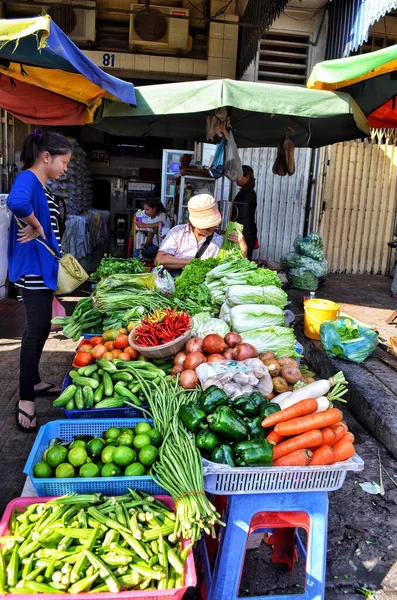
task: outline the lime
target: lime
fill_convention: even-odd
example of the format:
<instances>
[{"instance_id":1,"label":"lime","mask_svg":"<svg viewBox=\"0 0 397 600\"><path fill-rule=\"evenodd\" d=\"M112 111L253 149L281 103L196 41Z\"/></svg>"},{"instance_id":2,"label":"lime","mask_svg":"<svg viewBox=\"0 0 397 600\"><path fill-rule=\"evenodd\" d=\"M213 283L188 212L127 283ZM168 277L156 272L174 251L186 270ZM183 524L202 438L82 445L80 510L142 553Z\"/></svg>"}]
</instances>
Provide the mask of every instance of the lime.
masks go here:
<instances>
[{"instance_id":1,"label":"lime","mask_svg":"<svg viewBox=\"0 0 397 600\"><path fill-rule=\"evenodd\" d=\"M42 459L45 462L47 462L47 456L49 449L50 448L47 448L44 453Z\"/></svg>"},{"instance_id":2,"label":"lime","mask_svg":"<svg viewBox=\"0 0 397 600\"><path fill-rule=\"evenodd\" d=\"M88 455L87 458L85 462L88 463L93 463L93 461Z\"/></svg>"},{"instance_id":3,"label":"lime","mask_svg":"<svg viewBox=\"0 0 397 600\"><path fill-rule=\"evenodd\" d=\"M101 471L102 467L103 469L104 463L102 461L98 461L95 463Z\"/></svg>"},{"instance_id":4,"label":"lime","mask_svg":"<svg viewBox=\"0 0 397 600\"><path fill-rule=\"evenodd\" d=\"M87 464L82 465L79 471L79 476L82 477L98 477L100 474L100 470L98 466L96 464L92 463L85 463Z\"/></svg>"},{"instance_id":5,"label":"lime","mask_svg":"<svg viewBox=\"0 0 397 600\"><path fill-rule=\"evenodd\" d=\"M163 437L159 431L155 429L153 429L147 432L147 434L151 440L151 444L157 447L160 447L162 443L163 439Z\"/></svg>"},{"instance_id":6,"label":"lime","mask_svg":"<svg viewBox=\"0 0 397 600\"><path fill-rule=\"evenodd\" d=\"M125 446L132 447L134 437L132 431L131 433L127 432L123 432L118 438L116 442L118 446Z\"/></svg>"},{"instance_id":7,"label":"lime","mask_svg":"<svg viewBox=\"0 0 397 600\"><path fill-rule=\"evenodd\" d=\"M150 445L143 447L139 452L138 456L139 462L146 466L150 466L151 465L157 460L158 456L158 450L155 446L151 445Z\"/></svg>"},{"instance_id":8,"label":"lime","mask_svg":"<svg viewBox=\"0 0 397 600\"><path fill-rule=\"evenodd\" d=\"M124 474L125 476L134 477L141 476L145 475L145 468L142 464L138 462L134 462L126 467Z\"/></svg>"},{"instance_id":9,"label":"lime","mask_svg":"<svg viewBox=\"0 0 397 600\"><path fill-rule=\"evenodd\" d=\"M107 442L110 441L115 441L119 437L121 433L119 429L114 427L110 427L104 434L104 437Z\"/></svg>"},{"instance_id":10,"label":"lime","mask_svg":"<svg viewBox=\"0 0 397 600\"><path fill-rule=\"evenodd\" d=\"M54 446L48 450L46 457L46 461L52 468L56 468L60 464L65 462L68 454L67 447L58 445L59 446Z\"/></svg>"},{"instance_id":11,"label":"lime","mask_svg":"<svg viewBox=\"0 0 397 600\"><path fill-rule=\"evenodd\" d=\"M91 458L95 458L100 456L105 446L105 442L100 438L94 438L88 442L86 449L88 454Z\"/></svg>"},{"instance_id":12,"label":"lime","mask_svg":"<svg viewBox=\"0 0 397 600\"><path fill-rule=\"evenodd\" d=\"M121 433L128 433L132 434L133 437L134 433L133 429L125 427L121 427L120 430Z\"/></svg>"},{"instance_id":13,"label":"lime","mask_svg":"<svg viewBox=\"0 0 397 600\"><path fill-rule=\"evenodd\" d=\"M137 435L147 433L151 430L151 428L150 424L145 421L138 423L135 428L135 434Z\"/></svg>"},{"instance_id":14,"label":"lime","mask_svg":"<svg viewBox=\"0 0 397 600\"><path fill-rule=\"evenodd\" d=\"M134 447L138 449L140 449L151 444L151 440L149 436L146 434L139 434L134 438L133 443Z\"/></svg>"},{"instance_id":15,"label":"lime","mask_svg":"<svg viewBox=\"0 0 397 600\"><path fill-rule=\"evenodd\" d=\"M120 467L114 463L110 462L110 463L104 465L101 471L102 478L103 477L107 477L120 476L122 472Z\"/></svg>"},{"instance_id":16,"label":"lime","mask_svg":"<svg viewBox=\"0 0 397 600\"><path fill-rule=\"evenodd\" d=\"M84 448L76 447L78 448L73 448L69 451L68 456L68 462L75 467L79 467L86 463L87 457L87 453L85 449Z\"/></svg>"},{"instance_id":17,"label":"lime","mask_svg":"<svg viewBox=\"0 0 397 600\"><path fill-rule=\"evenodd\" d=\"M113 453L113 462L121 466L128 466L136 460L137 454L134 450L126 446L118 446Z\"/></svg>"},{"instance_id":18,"label":"lime","mask_svg":"<svg viewBox=\"0 0 397 600\"><path fill-rule=\"evenodd\" d=\"M70 444L69 449L72 449L77 447L84 448L86 447L86 442L83 440L75 440Z\"/></svg>"},{"instance_id":19,"label":"lime","mask_svg":"<svg viewBox=\"0 0 397 600\"><path fill-rule=\"evenodd\" d=\"M71 478L75 476L75 470L73 466L71 464L67 463L61 463L61 464L57 466L55 474L56 479L57 478Z\"/></svg>"},{"instance_id":20,"label":"lime","mask_svg":"<svg viewBox=\"0 0 397 600\"><path fill-rule=\"evenodd\" d=\"M50 466L45 462L39 462L34 466L33 473L34 477L39 478L51 478L52 476L52 470Z\"/></svg>"},{"instance_id":21,"label":"lime","mask_svg":"<svg viewBox=\"0 0 397 600\"><path fill-rule=\"evenodd\" d=\"M111 463L112 461L112 455L116 448L115 446L109 445L110 446L105 446L101 454L101 461L105 464Z\"/></svg>"}]
</instances>

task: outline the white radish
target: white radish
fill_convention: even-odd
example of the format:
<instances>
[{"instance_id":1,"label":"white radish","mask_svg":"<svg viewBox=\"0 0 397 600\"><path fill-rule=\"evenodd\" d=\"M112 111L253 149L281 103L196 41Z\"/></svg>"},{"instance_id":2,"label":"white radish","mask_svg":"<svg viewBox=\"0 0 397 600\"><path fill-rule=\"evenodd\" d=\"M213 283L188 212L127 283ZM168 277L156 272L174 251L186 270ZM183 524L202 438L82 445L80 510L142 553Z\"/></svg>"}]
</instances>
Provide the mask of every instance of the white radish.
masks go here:
<instances>
[{"instance_id":1,"label":"white radish","mask_svg":"<svg viewBox=\"0 0 397 600\"><path fill-rule=\"evenodd\" d=\"M310 398L314 398L316 399L322 396L326 396L333 385L338 385L342 388L342 384L347 384L342 370L335 375L327 380L325 379L316 381L298 389L290 394L288 397L284 397L281 401L275 399L282 410L291 406L302 400ZM338 399L335 395L333 399Z\"/></svg>"},{"instance_id":2,"label":"white radish","mask_svg":"<svg viewBox=\"0 0 397 600\"><path fill-rule=\"evenodd\" d=\"M325 396L321 396L317 398L316 399L318 406L317 410L314 412L319 413L317 412L322 412L330 408L331 404L327 397Z\"/></svg>"},{"instance_id":3,"label":"white radish","mask_svg":"<svg viewBox=\"0 0 397 600\"><path fill-rule=\"evenodd\" d=\"M288 397L293 393L289 391L288 391L275 396L272 400L272 402L274 402L278 404L282 401Z\"/></svg>"}]
</instances>

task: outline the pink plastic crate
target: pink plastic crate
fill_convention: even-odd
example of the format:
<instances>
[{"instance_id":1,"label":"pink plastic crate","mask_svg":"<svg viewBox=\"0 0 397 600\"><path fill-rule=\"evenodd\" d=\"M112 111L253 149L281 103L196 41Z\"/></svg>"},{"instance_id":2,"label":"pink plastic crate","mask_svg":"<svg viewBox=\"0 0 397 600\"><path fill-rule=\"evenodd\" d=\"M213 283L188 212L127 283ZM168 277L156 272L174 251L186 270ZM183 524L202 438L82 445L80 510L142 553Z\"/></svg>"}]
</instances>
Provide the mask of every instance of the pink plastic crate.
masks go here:
<instances>
[{"instance_id":1,"label":"pink plastic crate","mask_svg":"<svg viewBox=\"0 0 397 600\"><path fill-rule=\"evenodd\" d=\"M181 588L176 588L168 590L130 591L126 591L120 592L116 595L110 592L105 593L55 594L38 594L20 595L6 594L3 598L15 598L20 599L27 598L31 600L38 597L44 600L60 600L62 594L68 600L103 600L107 599L136 600L168 600L172 598L175 600L182 600L183 597L188 587L194 587L197 583L197 579L192 549L190 549L187 558L185 572L185 586ZM47 497L45 498L37 497L23 497L12 500L7 505L3 516L0 523L0 537L8 534L8 526L12 512L16 509L20 512L29 505L37 503L45 503L56 498ZM167 496L160 495L155 497L166 505L174 511L175 507L173 500Z\"/></svg>"}]
</instances>

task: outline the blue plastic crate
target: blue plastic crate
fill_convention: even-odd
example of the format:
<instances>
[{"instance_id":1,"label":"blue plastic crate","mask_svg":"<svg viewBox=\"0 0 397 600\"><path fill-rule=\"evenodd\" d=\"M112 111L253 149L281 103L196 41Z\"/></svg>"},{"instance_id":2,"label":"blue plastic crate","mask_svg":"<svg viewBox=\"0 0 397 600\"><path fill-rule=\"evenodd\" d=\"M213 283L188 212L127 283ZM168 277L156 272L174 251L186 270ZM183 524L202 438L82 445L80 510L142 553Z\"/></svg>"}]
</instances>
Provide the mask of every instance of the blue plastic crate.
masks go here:
<instances>
[{"instance_id":1,"label":"blue plastic crate","mask_svg":"<svg viewBox=\"0 0 397 600\"><path fill-rule=\"evenodd\" d=\"M103 419L120 418L141 418L143 415L142 411L138 408L134 408L127 405L125 407L117 408L82 409L66 410L65 408L61 408L64 414L66 419L88 419L99 418ZM63 381L61 390L64 391L68 386L72 384L72 380L70 377L69 372L67 372ZM147 405L142 408L148 409Z\"/></svg>"},{"instance_id":2,"label":"blue plastic crate","mask_svg":"<svg viewBox=\"0 0 397 600\"><path fill-rule=\"evenodd\" d=\"M106 495L120 495L128 493L128 488L142 490L151 494L170 494L152 480L151 476L129 477L65 478L34 478L33 473L33 468L40 461L52 438L60 438L66 441L71 441L78 435L102 436L104 431L111 427L128 427L133 428L145 419L112 419L94 419L73 421L69 420L60 420L51 422L41 427L35 441L25 466L24 473L28 475L36 491L39 496L60 496L76 492L81 493L102 493Z\"/></svg>"}]
</instances>

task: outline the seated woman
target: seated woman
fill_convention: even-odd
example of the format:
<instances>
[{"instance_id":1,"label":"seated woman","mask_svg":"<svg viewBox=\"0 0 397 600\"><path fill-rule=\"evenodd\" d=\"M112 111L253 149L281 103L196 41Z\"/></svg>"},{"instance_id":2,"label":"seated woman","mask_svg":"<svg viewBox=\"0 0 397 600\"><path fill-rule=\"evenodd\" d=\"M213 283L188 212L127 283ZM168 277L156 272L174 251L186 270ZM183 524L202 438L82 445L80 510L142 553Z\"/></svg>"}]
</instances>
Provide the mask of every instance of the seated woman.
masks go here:
<instances>
[{"instance_id":1,"label":"seated woman","mask_svg":"<svg viewBox=\"0 0 397 600\"><path fill-rule=\"evenodd\" d=\"M206 193L192 197L188 202L189 222L183 225L179 225L171 229L161 245L154 262L162 264L171 274L176 274L194 258L205 259L218 256L224 238L215 231L222 219L214 198ZM240 246L243 256L247 256L247 246L243 234L232 234L228 238Z\"/></svg>"},{"instance_id":2,"label":"seated woman","mask_svg":"<svg viewBox=\"0 0 397 600\"><path fill-rule=\"evenodd\" d=\"M137 233L143 232L145 235L145 241L141 246L134 251L133 256L137 259L140 255L145 259L153 259L156 255L161 241L165 238L169 231L171 226L165 208L158 198L146 200L143 205L145 216L143 223L138 223L135 221Z\"/></svg>"}]
</instances>

